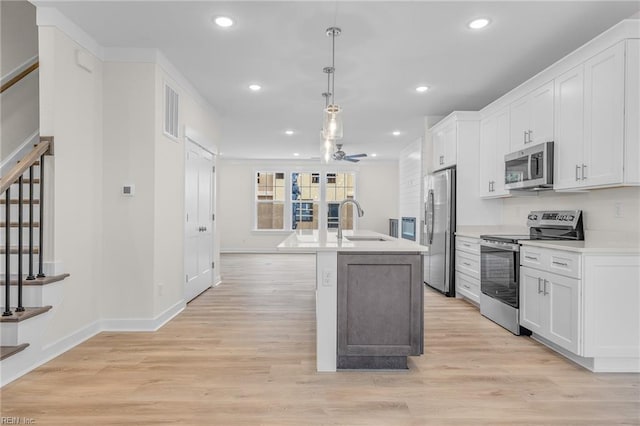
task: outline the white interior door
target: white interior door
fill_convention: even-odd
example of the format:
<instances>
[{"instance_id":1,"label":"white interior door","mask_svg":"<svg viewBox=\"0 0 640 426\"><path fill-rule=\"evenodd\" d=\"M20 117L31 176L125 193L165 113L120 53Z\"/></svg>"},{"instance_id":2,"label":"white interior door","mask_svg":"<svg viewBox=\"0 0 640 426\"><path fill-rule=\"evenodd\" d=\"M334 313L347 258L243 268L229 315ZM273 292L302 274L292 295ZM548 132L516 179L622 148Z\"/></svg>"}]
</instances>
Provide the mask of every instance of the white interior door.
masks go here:
<instances>
[{"instance_id":1,"label":"white interior door","mask_svg":"<svg viewBox=\"0 0 640 426\"><path fill-rule=\"evenodd\" d=\"M186 141L185 175L185 271L186 275L185 300L190 301L213 284L213 194L214 180L213 155L190 141Z\"/></svg>"}]
</instances>

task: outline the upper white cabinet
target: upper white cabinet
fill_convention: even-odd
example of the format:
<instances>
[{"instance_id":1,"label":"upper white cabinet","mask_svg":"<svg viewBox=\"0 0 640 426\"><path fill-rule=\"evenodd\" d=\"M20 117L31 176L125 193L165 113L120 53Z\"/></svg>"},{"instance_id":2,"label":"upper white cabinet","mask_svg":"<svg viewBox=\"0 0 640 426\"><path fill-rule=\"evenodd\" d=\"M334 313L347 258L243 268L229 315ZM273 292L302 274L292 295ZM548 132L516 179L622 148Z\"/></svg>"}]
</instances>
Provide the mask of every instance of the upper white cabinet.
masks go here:
<instances>
[{"instance_id":1,"label":"upper white cabinet","mask_svg":"<svg viewBox=\"0 0 640 426\"><path fill-rule=\"evenodd\" d=\"M481 121L480 147L479 152L480 156L479 160L479 188L480 196L484 198L490 198L508 196L509 192L504 187L505 183L504 172L504 157L510 150L510 112L508 107L503 109Z\"/></svg>"},{"instance_id":2,"label":"upper white cabinet","mask_svg":"<svg viewBox=\"0 0 640 426\"><path fill-rule=\"evenodd\" d=\"M625 89L625 150L624 179L625 183L639 185L640 183L640 39L626 40Z\"/></svg>"},{"instance_id":3,"label":"upper white cabinet","mask_svg":"<svg viewBox=\"0 0 640 426\"><path fill-rule=\"evenodd\" d=\"M580 176L583 153L584 131L584 95L583 91L584 81L584 67L581 65L565 73L555 80L555 132L556 140L554 144L554 185L555 189L572 187L580 184Z\"/></svg>"},{"instance_id":4,"label":"upper white cabinet","mask_svg":"<svg viewBox=\"0 0 640 426\"><path fill-rule=\"evenodd\" d=\"M452 166L456 164L457 156L457 139L456 122L454 118L446 119L445 122L438 123L433 130L432 136L433 144L433 170L436 170Z\"/></svg>"},{"instance_id":5,"label":"upper white cabinet","mask_svg":"<svg viewBox=\"0 0 640 426\"><path fill-rule=\"evenodd\" d=\"M516 151L527 146L554 140L554 83L551 81L542 86L514 102L510 106L510 151Z\"/></svg>"},{"instance_id":6,"label":"upper white cabinet","mask_svg":"<svg viewBox=\"0 0 640 426\"><path fill-rule=\"evenodd\" d=\"M623 184L623 176L625 80L625 42L620 42L610 48L591 58L581 65L555 79L555 154L556 170L555 189L575 189Z\"/></svg>"}]
</instances>

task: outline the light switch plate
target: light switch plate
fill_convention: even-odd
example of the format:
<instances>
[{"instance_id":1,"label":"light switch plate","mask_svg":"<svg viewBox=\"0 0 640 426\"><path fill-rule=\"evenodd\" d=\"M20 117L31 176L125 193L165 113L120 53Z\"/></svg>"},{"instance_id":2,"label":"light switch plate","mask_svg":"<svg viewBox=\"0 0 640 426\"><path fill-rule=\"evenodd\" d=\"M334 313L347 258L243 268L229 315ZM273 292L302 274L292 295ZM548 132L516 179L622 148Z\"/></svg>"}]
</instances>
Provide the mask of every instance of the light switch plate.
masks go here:
<instances>
[{"instance_id":1,"label":"light switch plate","mask_svg":"<svg viewBox=\"0 0 640 426\"><path fill-rule=\"evenodd\" d=\"M122 195L125 196L131 197L132 196L135 194L135 186L131 184L127 184L122 186Z\"/></svg>"}]
</instances>

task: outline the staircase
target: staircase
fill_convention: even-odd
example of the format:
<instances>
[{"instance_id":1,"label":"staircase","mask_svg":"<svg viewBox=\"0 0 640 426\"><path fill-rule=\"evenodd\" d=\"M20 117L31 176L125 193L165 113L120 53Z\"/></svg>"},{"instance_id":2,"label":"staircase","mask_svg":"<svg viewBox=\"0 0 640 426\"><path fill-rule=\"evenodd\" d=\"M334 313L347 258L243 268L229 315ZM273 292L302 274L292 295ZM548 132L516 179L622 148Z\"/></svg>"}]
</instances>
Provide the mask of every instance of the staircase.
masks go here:
<instances>
[{"instance_id":1,"label":"staircase","mask_svg":"<svg viewBox=\"0 0 640 426\"><path fill-rule=\"evenodd\" d=\"M0 285L1 289L0 302L0 359L3 376L9 371L20 371L29 366L29 351L39 351L43 333L55 302L60 300L61 290L59 283L70 275L45 276L43 268L43 251L44 175L43 171L45 156L53 154L53 137L41 137L38 144L0 179L0 256L5 259L0 265ZM14 359L17 357L25 357L22 361Z\"/></svg>"}]
</instances>

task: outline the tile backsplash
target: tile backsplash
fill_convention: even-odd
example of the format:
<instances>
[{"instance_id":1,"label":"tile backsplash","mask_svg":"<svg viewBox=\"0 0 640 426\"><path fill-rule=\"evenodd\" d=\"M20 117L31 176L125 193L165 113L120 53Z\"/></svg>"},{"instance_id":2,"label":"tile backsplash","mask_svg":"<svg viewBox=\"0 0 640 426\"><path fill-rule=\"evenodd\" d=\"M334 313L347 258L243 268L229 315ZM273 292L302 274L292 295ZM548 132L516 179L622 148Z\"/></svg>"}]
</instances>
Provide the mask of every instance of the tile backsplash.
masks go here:
<instances>
[{"instance_id":1,"label":"tile backsplash","mask_svg":"<svg viewBox=\"0 0 640 426\"><path fill-rule=\"evenodd\" d=\"M541 192L536 196L522 196L503 199L503 224L508 225L526 226L527 213L532 210L582 209L583 213L583 222L585 231L612 232L623 232L636 239L640 233L640 187L616 188L592 190L579 193L571 193L547 191Z\"/></svg>"}]
</instances>

